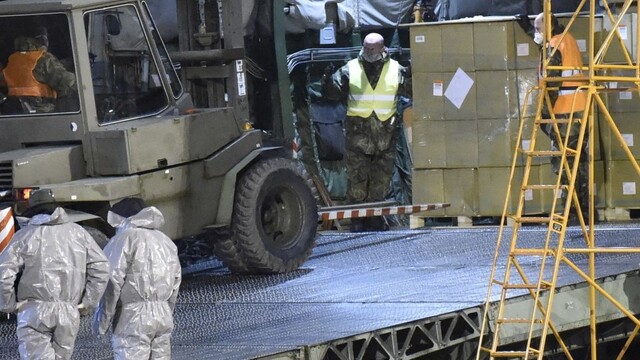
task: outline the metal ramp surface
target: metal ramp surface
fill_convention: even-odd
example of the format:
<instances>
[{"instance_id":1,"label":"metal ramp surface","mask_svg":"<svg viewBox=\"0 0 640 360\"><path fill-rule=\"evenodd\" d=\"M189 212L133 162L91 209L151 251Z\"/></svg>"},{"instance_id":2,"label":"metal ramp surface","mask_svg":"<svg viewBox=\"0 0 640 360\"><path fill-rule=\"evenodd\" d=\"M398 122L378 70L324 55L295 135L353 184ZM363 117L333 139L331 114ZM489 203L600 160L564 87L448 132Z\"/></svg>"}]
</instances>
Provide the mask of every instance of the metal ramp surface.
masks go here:
<instances>
[{"instance_id":1,"label":"metal ramp surface","mask_svg":"<svg viewBox=\"0 0 640 360\"><path fill-rule=\"evenodd\" d=\"M486 299L487 285L494 253L497 228L487 228L388 231L383 233L324 233L319 236L317 247L304 267L292 273L269 276L231 276L222 265L214 260L188 267L185 272L209 268L201 272L185 275L176 308L173 338L173 359L251 359L305 348L322 349L321 344L370 332L481 306ZM83 319L73 359L112 359L108 337L99 338L90 334L88 317ZM640 227L636 225L605 225L597 226L598 237L618 246L624 246L640 240ZM640 268L640 255L610 254L599 261L598 276L614 275ZM18 359L14 319L0 322L0 359ZM568 230L567 241L582 241L580 230L576 227ZM542 226L522 230L522 241L527 241L528 235L546 231ZM581 281L577 276L558 279L561 286Z\"/></svg>"}]
</instances>

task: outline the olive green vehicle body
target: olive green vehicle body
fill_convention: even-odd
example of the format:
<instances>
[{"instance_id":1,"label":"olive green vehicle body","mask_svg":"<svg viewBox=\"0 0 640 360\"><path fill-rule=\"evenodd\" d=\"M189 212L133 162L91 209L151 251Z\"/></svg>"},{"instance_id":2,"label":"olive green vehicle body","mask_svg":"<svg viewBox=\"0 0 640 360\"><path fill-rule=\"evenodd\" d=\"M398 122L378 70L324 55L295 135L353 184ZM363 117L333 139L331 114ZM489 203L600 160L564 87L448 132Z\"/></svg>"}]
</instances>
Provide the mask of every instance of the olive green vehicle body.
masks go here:
<instances>
[{"instance_id":1,"label":"olive green vehicle body","mask_svg":"<svg viewBox=\"0 0 640 360\"><path fill-rule=\"evenodd\" d=\"M101 124L92 83L91 65L84 16L88 11L128 4L135 7L143 23L151 23L144 3L139 1L69 0L58 1L40 0L10 0L0 2L0 18L5 15L51 13L64 14L68 19L79 98L78 111L34 116L0 117L0 195L0 203L11 203L18 215L28 215L60 206L79 211L77 220L92 221L106 218L106 213L112 204L126 197L138 197L162 210L166 222L162 230L174 239L199 233L208 228L231 225L237 175L249 165L274 149L264 146L262 132L247 126L249 117L247 93L238 88L245 86L240 81L244 78L242 36L230 27L225 29L226 52L222 52L217 67L226 71L226 107L194 109L190 95L183 91L173 93L156 44L150 40L150 59L156 64L161 86L168 95L168 105L154 115ZM224 10L233 18L240 1L225 1ZM24 188L33 189L28 200L16 198L16 194ZM143 26L145 39L152 39L151 28Z\"/></svg>"}]
</instances>

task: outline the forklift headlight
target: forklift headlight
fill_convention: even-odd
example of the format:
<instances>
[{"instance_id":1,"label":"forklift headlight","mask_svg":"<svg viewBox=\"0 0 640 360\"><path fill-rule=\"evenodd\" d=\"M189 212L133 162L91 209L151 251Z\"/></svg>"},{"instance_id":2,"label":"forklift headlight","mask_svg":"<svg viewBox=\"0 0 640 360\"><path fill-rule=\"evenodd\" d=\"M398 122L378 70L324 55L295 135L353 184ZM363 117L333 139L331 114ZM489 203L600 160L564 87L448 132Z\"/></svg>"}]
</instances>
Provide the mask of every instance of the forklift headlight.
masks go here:
<instances>
[{"instance_id":1,"label":"forklift headlight","mask_svg":"<svg viewBox=\"0 0 640 360\"><path fill-rule=\"evenodd\" d=\"M31 197L32 192L38 189L36 188L16 188L18 189L14 189L14 197L16 201L28 202L28 201Z\"/></svg>"}]
</instances>

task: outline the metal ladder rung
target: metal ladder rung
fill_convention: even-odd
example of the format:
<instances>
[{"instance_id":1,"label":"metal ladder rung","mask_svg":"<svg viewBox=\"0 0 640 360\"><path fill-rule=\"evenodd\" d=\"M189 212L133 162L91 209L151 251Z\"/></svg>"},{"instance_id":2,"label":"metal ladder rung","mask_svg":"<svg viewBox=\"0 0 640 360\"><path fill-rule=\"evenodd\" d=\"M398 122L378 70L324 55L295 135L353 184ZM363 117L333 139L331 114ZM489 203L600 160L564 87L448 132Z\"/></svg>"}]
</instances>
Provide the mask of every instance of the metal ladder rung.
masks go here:
<instances>
[{"instance_id":1,"label":"metal ladder rung","mask_svg":"<svg viewBox=\"0 0 640 360\"><path fill-rule=\"evenodd\" d=\"M560 124L567 124L569 123L569 119L567 118L563 118L561 119L537 119L535 120L535 124L551 124L555 123ZM579 120L577 117L574 121Z\"/></svg>"},{"instance_id":2,"label":"metal ladder rung","mask_svg":"<svg viewBox=\"0 0 640 360\"><path fill-rule=\"evenodd\" d=\"M514 249L512 252L513 255L518 256L552 256L554 255L554 251L549 249L545 250L546 249L534 248L522 248L518 249Z\"/></svg>"},{"instance_id":3,"label":"metal ladder rung","mask_svg":"<svg viewBox=\"0 0 640 360\"><path fill-rule=\"evenodd\" d=\"M563 190L568 189L568 185L559 185L561 186L553 185L544 185L540 184L538 185L527 185L522 187L523 190Z\"/></svg>"},{"instance_id":4,"label":"metal ladder rung","mask_svg":"<svg viewBox=\"0 0 640 360\"><path fill-rule=\"evenodd\" d=\"M529 351L489 351L491 357L498 358L521 358L527 356L537 356L539 353L539 351L534 349L529 349Z\"/></svg>"},{"instance_id":5,"label":"metal ladder rung","mask_svg":"<svg viewBox=\"0 0 640 360\"><path fill-rule=\"evenodd\" d=\"M513 217L514 221L521 223L548 223L552 220L551 219L550 217Z\"/></svg>"},{"instance_id":6,"label":"metal ladder rung","mask_svg":"<svg viewBox=\"0 0 640 360\"><path fill-rule=\"evenodd\" d=\"M535 284L505 284L504 283L503 288L508 289L537 289L539 285ZM542 289L547 289L551 287L551 284L545 281L543 281L540 285L541 290Z\"/></svg>"},{"instance_id":7,"label":"metal ladder rung","mask_svg":"<svg viewBox=\"0 0 640 360\"><path fill-rule=\"evenodd\" d=\"M563 151L543 150L522 150L523 153L529 156L538 157L558 157L563 155ZM573 149L566 148L566 156L574 156L578 153Z\"/></svg>"}]
</instances>

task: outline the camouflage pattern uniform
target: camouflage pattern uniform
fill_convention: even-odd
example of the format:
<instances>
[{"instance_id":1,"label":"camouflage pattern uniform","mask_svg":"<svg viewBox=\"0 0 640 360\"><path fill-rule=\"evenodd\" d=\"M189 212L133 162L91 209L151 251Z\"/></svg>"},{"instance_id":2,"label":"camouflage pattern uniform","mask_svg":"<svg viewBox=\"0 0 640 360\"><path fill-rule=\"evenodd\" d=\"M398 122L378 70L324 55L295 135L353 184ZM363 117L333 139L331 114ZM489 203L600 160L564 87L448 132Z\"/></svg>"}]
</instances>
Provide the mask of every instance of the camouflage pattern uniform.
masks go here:
<instances>
[{"instance_id":1,"label":"camouflage pattern uniform","mask_svg":"<svg viewBox=\"0 0 640 360\"><path fill-rule=\"evenodd\" d=\"M36 80L49 86L57 92L58 98L65 97L73 97L77 98L77 88L75 75L71 72L67 71L63 64L51 53L45 51L33 70L33 74ZM55 111L56 99L43 97L24 97L21 101L26 101L31 108L37 112L51 112ZM15 49L19 52L39 50L43 47L41 42L35 38L21 36L15 39Z\"/></svg>"},{"instance_id":2,"label":"camouflage pattern uniform","mask_svg":"<svg viewBox=\"0 0 640 360\"><path fill-rule=\"evenodd\" d=\"M588 210L589 191L588 193L589 148L588 133L585 133L575 186L583 213ZM580 127L579 123L574 122L571 127L568 142L568 148L577 149L579 137ZM551 140L552 150L559 151L559 144L553 128L553 124L542 124L541 129ZM549 47L549 59L548 57L549 66L562 66L562 55L560 51L557 51L551 56L553 48ZM558 175L561 169L560 157L551 157L552 171ZM558 96L558 90L549 90L548 92L551 104L553 106ZM557 124L563 141L566 136L567 124ZM548 77L561 77L562 70L548 70ZM550 118L551 116L545 100L543 107L542 118ZM557 88L562 84L559 82L547 82L548 88ZM574 120L580 120L583 116L583 111L573 113ZM556 119L568 119L571 114L555 114ZM568 158L571 167L573 163L573 157ZM567 182L563 175L563 184Z\"/></svg>"},{"instance_id":3,"label":"camouflage pattern uniform","mask_svg":"<svg viewBox=\"0 0 640 360\"><path fill-rule=\"evenodd\" d=\"M381 201L389 194L391 177L396 155L396 137L397 115L385 121L380 121L374 112L367 118L347 116L345 123L346 147L345 159L347 174L347 200L350 204ZM342 101L346 103L349 92L349 67L345 65L336 71L331 78L326 78L323 84L323 94L327 100ZM385 62L389 61L389 54L385 52L382 60L370 63L358 58L370 83L374 89L377 84ZM407 68L400 66L399 83L397 97L402 95L410 96L411 86Z\"/></svg>"}]
</instances>

